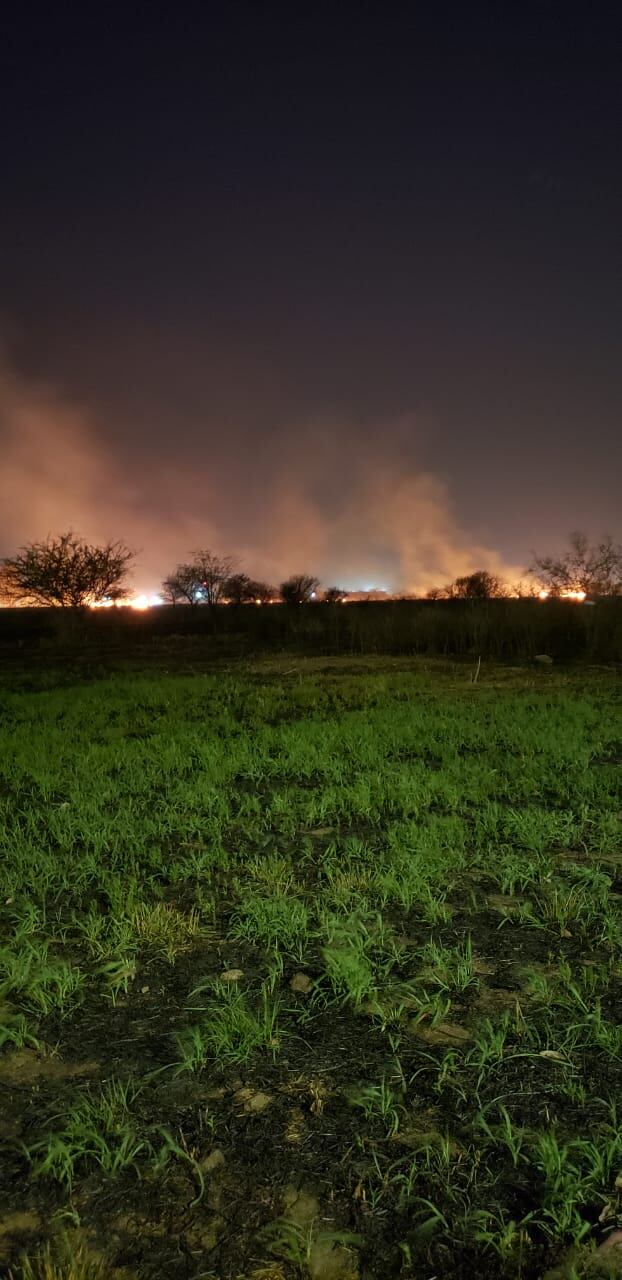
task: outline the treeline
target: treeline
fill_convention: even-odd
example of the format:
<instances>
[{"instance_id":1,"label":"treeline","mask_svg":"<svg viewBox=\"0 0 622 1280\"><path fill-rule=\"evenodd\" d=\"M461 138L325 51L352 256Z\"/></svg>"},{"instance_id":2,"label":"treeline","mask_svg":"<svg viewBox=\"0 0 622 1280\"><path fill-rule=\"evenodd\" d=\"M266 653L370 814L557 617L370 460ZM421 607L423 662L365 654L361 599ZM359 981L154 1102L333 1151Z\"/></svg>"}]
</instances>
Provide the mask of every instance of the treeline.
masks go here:
<instances>
[{"instance_id":1,"label":"treeline","mask_svg":"<svg viewBox=\"0 0 622 1280\"><path fill-rule=\"evenodd\" d=\"M275 587L263 581L254 579L240 570L237 560L231 557L221 557L208 550L200 550L192 553L192 559L179 565L162 582L162 596L165 602L187 604L193 607L201 605L212 606L223 603L235 605L285 603L291 605L301 605L315 599L318 595L333 602L343 599L348 594L335 586L319 594L319 579L309 574L295 574Z\"/></svg>"},{"instance_id":2,"label":"treeline","mask_svg":"<svg viewBox=\"0 0 622 1280\"><path fill-rule=\"evenodd\" d=\"M128 578L136 555L122 541L112 541L100 546L89 544L70 531L55 537L25 545L13 556L0 561L0 599L9 604L49 606L76 611L101 603L122 604L129 594ZM583 533L572 534L569 548L562 556L535 555L528 570L529 586L512 587L483 568L427 592L427 599L499 600L513 596L574 597L590 601L622 595L622 549L608 535L592 546ZM281 603L296 608L315 601L334 604L348 601L348 592L334 585L321 590L319 578L304 572L289 577L276 588L243 572L234 557L221 557L209 550L193 551L189 560L177 565L162 581L162 598L173 605L204 606Z\"/></svg>"}]
</instances>

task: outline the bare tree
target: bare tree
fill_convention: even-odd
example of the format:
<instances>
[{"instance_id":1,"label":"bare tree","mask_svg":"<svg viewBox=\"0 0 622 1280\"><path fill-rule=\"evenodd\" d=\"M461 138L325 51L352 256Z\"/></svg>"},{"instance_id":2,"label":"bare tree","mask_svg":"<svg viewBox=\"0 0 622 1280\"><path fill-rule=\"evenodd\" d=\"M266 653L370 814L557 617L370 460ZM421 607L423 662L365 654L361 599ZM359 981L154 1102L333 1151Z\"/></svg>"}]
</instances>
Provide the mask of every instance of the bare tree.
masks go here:
<instances>
[{"instance_id":1,"label":"bare tree","mask_svg":"<svg viewBox=\"0 0 622 1280\"><path fill-rule=\"evenodd\" d=\"M481 599L502 598L507 595L507 588L501 579L485 570L477 570L470 574L456 578L445 590L448 598L469 599Z\"/></svg>"},{"instance_id":2,"label":"bare tree","mask_svg":"<svg viewBox=\"0 0 622 1280\"><path fill-rule=\"evenodd\" d=\"M120 541L110 541L101 546L88 544L71 531L26 545L13 557L6 558L1 562L0 581L0 594L13 603L44 605L76 610L101 601L108 596L121 600L126 594L125 582L134 553Z\"/></svg>"},{"instance_id":3,"label":"bare tree","mask_svg":"<svg viewBox=\"0 0 622 1280\"><path fill-rule=\"evenodd\" d=\"M260 580L252 581L253 597L256 603L267 604L271 603L278 594L275 588L267 583Z\"/></svg>"},{"instance_id":4,"label":"bare tree","mask_svg":"<svg viewBox=\"0 0 622 1280\"><path fill-rule=\"evenodd\" d=\"M162 589L165 598L174 603L185 602L193 606L199 604L216 605L226 596L226 584L232 577L236 562L230 557L219 557L207 550L198 550L191 553L193 560L178 565L175 570L164 579Z\"/></svg>"},{"instance_id":5,"label":"bare tree","mask_svg":"<svg viewBox=\"0 0 622 1280\"><path fill-rule=\"evenodd\" d=\"M323 598L326 603L338 603L343 601L347 596L347 591L336 586L332 586L325 589Z\"/></svg>"},{"instance_id":6,"label":"bare tree","mask_svg":"<svg viewBox=\"0 0 622 1280\"><path fill-rule=\"evenodd\" d=\"M238 605L253 603L258 604L269 603L275 594L275 590L267 583L252 579L243 573L238 573L229 578L225 585L225 595L229 602Z\"/></svg>"},{"instance_id":7,"label":"bare tree","mask_svg":"<svg viewBox=\"0 0 622 1280\"><path fill-rule=\"evenodd\" d=\"M236 560L231 557L220 557L208 550L198 550L193 552L193 566L196 571L199 584L199 601L208 605L216 605L224 598L226 582L231 578L236 567Z\"/></svg>"},{"instance_id":8,"label":"bare tree","mask_svg":"<svg viewBox=\"0 0 622 1280\"><path fill-rule=\"evenodd\" d=\"M280 585L280 595L285 604L292 606L310 602L314 597L319 585L319 580L313 576L305 575L294 575Z\"/></svg>"},{"instance_id":9,"label":"bare tree","mask_svg":"<svg viewBox=\"0 0 622 1280\"><path fill-rule=\"evenodd\" d=\"M552 597L560 596L568 592L584 592L589 597L619 595L622 589L622 546L615 544L610 535L606 535L596 544L590 545L584 532L576 531L570 537L570 549L559 557L534 555L528 573L533 574Z\"/></svg>"},{"instance_id":10,"label":"bare tree","mask_svg":"<svg viewBox=\"0 0 622 1280\"><path fill-rule=\"evenodd\" d=\"M224 584L224 595L229 602L236 605L240 605L252 602L256 599L255 589L257 585L251 580L249 576L243 573L236 573L229 577Z\"/></svg>"},{"instance_id":11,"label":"bare tree","mask_svg":"<svg viewBox=\"0 0 622 1280\"><path fill-rule=\"evenodd\" d=\"M199 601L199 595L200 586L197 576L195 566L187 563L177 565L176 569L163 580L162 587L162 594L167 601L174 604L182 602L195 606Z\"/></svg>"}]
</instances>

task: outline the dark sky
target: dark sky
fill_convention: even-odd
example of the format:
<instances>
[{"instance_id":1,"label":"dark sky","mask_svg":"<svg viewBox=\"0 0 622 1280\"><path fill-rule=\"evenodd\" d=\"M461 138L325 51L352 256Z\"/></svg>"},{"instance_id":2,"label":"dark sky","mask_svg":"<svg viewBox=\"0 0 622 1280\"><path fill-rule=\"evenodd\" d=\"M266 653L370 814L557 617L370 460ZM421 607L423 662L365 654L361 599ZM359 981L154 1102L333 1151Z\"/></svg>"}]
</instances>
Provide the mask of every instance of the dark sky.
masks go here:
<instances>
[{"instance_id":1,"label":"dark sky","mask_svg":"<svg viewBox=\"0 0 622 1280\"><path fill-rule=\"evenodd\" d=\"M621 28L598 5L415 5L334 3L328 5L208 4L99 6L15 6L3 29L0 72L2 195L0 214L1 463L0 549L72 524L88 536L121 535L142 549L138 580L152 586L176 559L198 544L238 553L253 571L275 576L300 569L354 584L421 585L474 567L524 567L532 550L559 547L575 526L620 537L622 192Z\"/></svg>"}]
</instances>

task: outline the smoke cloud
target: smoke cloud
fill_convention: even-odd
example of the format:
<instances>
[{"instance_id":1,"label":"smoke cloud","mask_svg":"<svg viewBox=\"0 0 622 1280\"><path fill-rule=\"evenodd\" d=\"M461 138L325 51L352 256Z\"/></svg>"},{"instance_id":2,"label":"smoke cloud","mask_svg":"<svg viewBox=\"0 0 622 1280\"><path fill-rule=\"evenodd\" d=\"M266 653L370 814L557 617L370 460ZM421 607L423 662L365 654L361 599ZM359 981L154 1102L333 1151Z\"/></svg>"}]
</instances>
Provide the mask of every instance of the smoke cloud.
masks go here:
<instances>
[{"instance_id":1,"label":"smoke cloud","mask_svg":"<svg viewBox=\"0 0 622 1280\"><path fill-rule=\"evenodd\" d=\"M248 572L276 584L291 572L313 572L327 585L334 582L346 588L417 592L482 567L513 581L521 576L521 567L504 564L494 550L471 539L452 514L450 496L442 479L426 471L415 472L400 454L400 442L413 428L411 421L389 424L361 449L355 424L327 420L276 431L269 442L256 442L257 459L239 456L253 446L243 436L218 443L218 433L206 430L199 442L176 439L176 423L170 425L170 448L161 442L143 461L124 461L122 446L107 444L104 428L88 410L71 403L53 387L19 376L6 360L0 368L0 555L9 555L24 543L69 529L94 542L120 537L138 552L133 581L137 591L156 591L164 575L197 546L236 556Z\"/></svg>"}]
</instances>

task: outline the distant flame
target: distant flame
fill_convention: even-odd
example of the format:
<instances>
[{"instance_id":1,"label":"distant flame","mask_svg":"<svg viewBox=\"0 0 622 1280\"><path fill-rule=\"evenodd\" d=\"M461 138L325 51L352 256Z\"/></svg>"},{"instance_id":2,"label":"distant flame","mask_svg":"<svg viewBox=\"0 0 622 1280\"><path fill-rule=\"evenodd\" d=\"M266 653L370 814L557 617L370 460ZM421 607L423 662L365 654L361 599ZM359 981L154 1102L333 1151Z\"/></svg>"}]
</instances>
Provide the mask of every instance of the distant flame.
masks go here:
<instances>
[{"instance_id":1,"label":"distant flame","mask_svg":"<svg viewBox=\"0 0 622 1280\"><path fill-rule=\"evenodd\" d=\"M105 597L101 600L89 602L89 608L100 608L128 607L140 611L144 611L152 607L160 606L163 602L162 597L156 594L141 594L131 597L118 600Z\"/></svg>"},{"instance_id":2,"label":"distant flame","mask_svg":"<svg viewBox=\"0 0 622 1280\"><path fill-rule=\"evenodd\" d=\"M577 602L583 602L586 598L586 592L581 590L577 591L568 590L560 592L560 598L564 599L573 600ZM539 592L539 600L547 600L551 595L550 591L544 589Z\"/></svg>"}]
</instances>

